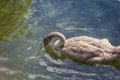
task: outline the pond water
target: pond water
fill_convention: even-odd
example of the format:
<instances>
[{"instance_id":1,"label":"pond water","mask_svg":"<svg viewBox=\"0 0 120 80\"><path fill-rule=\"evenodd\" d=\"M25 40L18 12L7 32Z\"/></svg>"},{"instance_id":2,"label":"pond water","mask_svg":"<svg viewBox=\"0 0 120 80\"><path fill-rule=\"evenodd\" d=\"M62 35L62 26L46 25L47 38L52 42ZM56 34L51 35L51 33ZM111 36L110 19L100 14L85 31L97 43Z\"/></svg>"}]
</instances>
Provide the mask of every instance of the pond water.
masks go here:
<instances>
[{"instance_id":1,"label":"pond water","mask_svg":"<svg viewBox=\"0 0 120 80\"><path fill-rule=\"evenodd\" d=\"M108 38L111 43L112 44L116 46L120 45L120 1L118 0L32 0L13 0L9 1L1 0L0 3L0 58L0 80L120 80L120 65L119 60L115 62L108 65L101 65L93 66L76 62L62 55L58 52L54 50L53 44L53 40L51 43L47 48L43 48L42 41L45 35L53 31L58 31L62 33L68 38L75 36L84 35L90 36L98 38Z\"/></svg>"}]
</instances>

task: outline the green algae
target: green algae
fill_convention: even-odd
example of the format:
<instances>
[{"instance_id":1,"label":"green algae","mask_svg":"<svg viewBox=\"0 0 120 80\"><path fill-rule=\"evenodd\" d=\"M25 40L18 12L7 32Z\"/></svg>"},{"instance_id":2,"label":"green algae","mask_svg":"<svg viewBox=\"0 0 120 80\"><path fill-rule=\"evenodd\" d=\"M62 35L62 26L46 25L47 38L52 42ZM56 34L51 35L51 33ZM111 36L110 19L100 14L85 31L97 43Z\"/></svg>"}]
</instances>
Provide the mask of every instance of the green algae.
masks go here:
<instances>
[{"instance_id":1,"label":"green algae","mask_svg":"<svg viewBox=\"0 0 120 80\"><path fill-rule=\"evenodd\" d=\"M66 57L62 52L60 56L58 56L54 49L49 45L48 45L44 47L47 54L52 57L52 58L56 60L59 59L61 60L65 60Z\"/></svg>"},{"instance_id":2,"label":"green algae","mask_svg":"<svg viewBox=\"0 0 120 80\"><path fill-rule=\"evenodd\" d=\"M24 1L18 0L0 0L0 40L7 40L10 35L14 32L16 31L16 35L15 33L12 37L13 39L20 36L24 34L24 33L27 29L26 25L25 24L25 20L26 20L25 16L28 12L28 9L32 2L32 0L22 0Z\"/></svg>"}]
</instances>

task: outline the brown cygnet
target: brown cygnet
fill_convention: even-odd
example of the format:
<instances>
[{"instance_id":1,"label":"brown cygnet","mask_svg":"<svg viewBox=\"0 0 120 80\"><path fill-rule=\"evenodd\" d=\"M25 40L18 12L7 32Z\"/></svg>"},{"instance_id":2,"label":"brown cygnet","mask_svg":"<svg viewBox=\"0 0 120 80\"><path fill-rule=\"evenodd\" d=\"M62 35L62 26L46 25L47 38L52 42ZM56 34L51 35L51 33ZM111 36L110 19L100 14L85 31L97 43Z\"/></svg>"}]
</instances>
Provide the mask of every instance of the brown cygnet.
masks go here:
<instances>
[{"instance_id":1,"label":"brown cygnet","mask_svg":"<svg viewBox=\"0 0 120 80\"><path fill-rule=\"evenodd\" d=\"M98 39L91 37L86 36L82 36L74 37L67 39L66 38L62 33L58 32L52 32L50 33L46 36L45 37L43 41L45 47L46 46L47 46L54 37L56 37L60 39L58 40L54 43L54 45L55 49L63 53L68 57L82 62L89 63L93 63L97 64L107 62L113 61L119 58L120 58L120 46L115 46L111 45L111 43L107 40L109 39Z\"/></svg>"}]
</instances>

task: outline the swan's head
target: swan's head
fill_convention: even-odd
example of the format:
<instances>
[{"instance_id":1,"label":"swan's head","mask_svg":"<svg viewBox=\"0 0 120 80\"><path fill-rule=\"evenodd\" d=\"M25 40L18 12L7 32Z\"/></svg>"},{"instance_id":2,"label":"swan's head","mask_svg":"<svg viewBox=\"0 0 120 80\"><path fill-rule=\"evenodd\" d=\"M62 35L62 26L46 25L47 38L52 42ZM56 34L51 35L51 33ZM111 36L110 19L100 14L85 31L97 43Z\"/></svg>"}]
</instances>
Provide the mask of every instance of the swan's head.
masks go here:
<instances>
[{"instance_id":1,"label":"swan's head","mask_svg":"<svg viewBox=\"0 0 120 80\"><path fill-rule=\"evenodd\" d=\"M50 36L46 36L43 40L44 46L47 46L50 42L52 38Z\"/></svg>"},{"instance_id":2,"label":"swan's head","mask_svg":"<svg viewBox=\"0 0 120 80\"><path fill-rule=\"evenodd\" d=\"M59 38L59 40L55 42L55 46L59 47L63 46L66 40L65 36L62 34L58 32L52 32L50 33L45 37L43 41L45 47L46 46L51 42L49 41L53 40L51 39L55 37Z\"/></svg>"}]
</instances>

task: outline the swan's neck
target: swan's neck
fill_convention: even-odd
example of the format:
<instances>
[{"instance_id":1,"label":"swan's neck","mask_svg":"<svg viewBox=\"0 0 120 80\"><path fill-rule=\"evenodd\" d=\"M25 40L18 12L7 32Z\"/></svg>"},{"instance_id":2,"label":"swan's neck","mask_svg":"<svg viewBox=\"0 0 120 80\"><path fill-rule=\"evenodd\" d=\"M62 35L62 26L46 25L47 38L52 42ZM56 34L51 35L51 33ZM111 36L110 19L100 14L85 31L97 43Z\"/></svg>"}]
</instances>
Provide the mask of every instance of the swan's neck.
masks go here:
<instances>
[{"instance_id":1,"label":"swan's neck","mask_svg":"<svg viewBox=\"0 0 120 80\"><path fill-rule=\"evenodd\" d=\"M52 32L46 36L44 40L48 40L49 42L47 42L48 44L52 39L52 38L56 37L60 39L61 40L57 41L57 45L55 41L55 45L65 46L64 45L64 44L66 40L65 36L62 34L58 32Z\"/></svg>"}]
</instances>

